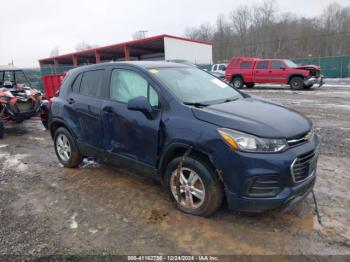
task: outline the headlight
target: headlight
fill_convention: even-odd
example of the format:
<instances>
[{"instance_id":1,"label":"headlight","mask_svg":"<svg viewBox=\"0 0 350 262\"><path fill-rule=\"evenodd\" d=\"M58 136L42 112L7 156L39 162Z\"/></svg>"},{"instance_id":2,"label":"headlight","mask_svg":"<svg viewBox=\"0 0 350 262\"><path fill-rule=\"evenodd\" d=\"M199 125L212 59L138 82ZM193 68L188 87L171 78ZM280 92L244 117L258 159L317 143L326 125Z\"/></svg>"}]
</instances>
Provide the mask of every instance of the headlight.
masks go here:
<instances>
[{"instance_id":1,"label":"headlight","mask_svg":"<svg viewBox=\"0 0 350 262\"><path fill-rule=\"evenodd\" d=\"M221 137L233 150L237 150L249 152L278 152L284 149L287 145L286 139L274 139L262 138L230 129L223 128L219 128L218 131Z\"/></svg>"}]
</instances>

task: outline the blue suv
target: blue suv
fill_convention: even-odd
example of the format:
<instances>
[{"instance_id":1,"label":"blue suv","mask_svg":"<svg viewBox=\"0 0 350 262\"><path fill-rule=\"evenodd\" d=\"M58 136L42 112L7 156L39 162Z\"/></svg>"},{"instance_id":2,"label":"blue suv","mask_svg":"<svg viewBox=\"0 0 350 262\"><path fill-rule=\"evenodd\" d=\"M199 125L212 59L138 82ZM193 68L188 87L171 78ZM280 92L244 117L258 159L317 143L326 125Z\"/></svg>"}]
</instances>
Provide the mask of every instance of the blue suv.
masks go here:
<instances>
[{"instance_id":1,"label":"blue suv","mask_svg":"<svg viewBox=\"0 0 350 262\"><path fill-rule=\"evenodd\" d=\"M184 212L196 215L209 216L217 210L225 199L231 209L249 212L260 212L271 209L287 207L303 199L314 187L316 173L318 138L314 133L311 121L301 114L288 108L252 97L239 91L222 81L195 67L167 62L138 62L105 63L81 67L69 71L62 85L58 96L53 99L50 113L49 126L58 159L66 167L78 167L84 157L94 157L158 180L167 187L177 207Z\"/></svg>"}]
</instances>

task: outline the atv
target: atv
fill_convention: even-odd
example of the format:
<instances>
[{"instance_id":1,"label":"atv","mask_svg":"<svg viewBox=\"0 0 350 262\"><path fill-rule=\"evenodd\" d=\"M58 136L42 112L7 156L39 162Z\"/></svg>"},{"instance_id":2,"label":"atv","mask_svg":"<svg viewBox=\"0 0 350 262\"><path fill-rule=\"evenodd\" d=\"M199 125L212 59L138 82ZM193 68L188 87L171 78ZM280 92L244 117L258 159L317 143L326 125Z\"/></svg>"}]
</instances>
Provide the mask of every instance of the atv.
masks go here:
<instances>
[{"instance_id":1,"label":"atv","mask_svg":"<svg viewBox=\"0 0 350 262\"><path fill-rule=\"evenodd\" d=\"M4 127L5 123L19 123L39 114L44 127L47 129L48 121L48 104L47 100L44 100L41 92L31 87L31 83L26 76L23 70L12 68L0 68L0 138L2 138L4 134Z\"/></svg>"}]
</instances>

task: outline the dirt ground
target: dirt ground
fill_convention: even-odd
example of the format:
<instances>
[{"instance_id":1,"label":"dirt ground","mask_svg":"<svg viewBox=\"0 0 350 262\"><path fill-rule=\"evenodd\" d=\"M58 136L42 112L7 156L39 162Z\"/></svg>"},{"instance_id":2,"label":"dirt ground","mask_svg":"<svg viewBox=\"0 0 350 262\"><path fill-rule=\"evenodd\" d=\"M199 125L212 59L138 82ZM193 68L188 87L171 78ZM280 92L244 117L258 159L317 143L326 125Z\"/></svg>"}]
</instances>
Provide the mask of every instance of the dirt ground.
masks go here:
<instances>
[{"instance_id":1,"label":"dirt ground","mask_svg":"<svg viewBox=\"0 0 350 262\"><path fill-rule=\"evenodd\" d=\"M166 191L156 183L139 177L124 170L87 160L80 169L66 169L59 164L54 152L53 144L48 132L44 130L38 121L32 120L17 126L8 127L5 137L0 143L0 255L13 254L39 255L68 254L218 254L350 254L350 181L349 177L350 163L350 85L329 85L312 91L293 91L278 87L273 88L261 87L244 91L250 94L259 96L289 106L302 112L313 119L321 141L318 175L315 191L322 220L322 226L317 220L311 195L304 201L288 212L272 211L255 216L250 216L230 211L224 206L217 214L210 218L202 218L184 214L174 208Z\"/></svg>"}]
</instances>

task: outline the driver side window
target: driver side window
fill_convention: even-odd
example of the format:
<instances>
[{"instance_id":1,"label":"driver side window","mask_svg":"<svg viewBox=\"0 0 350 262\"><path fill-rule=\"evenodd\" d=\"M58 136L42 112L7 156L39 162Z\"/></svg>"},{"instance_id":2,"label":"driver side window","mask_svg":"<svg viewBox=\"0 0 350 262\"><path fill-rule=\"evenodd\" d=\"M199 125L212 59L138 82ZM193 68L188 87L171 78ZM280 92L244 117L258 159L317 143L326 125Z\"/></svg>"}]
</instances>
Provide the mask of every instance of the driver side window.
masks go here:
<instances>
[{"instance_id":1,"label":"driver side window","mask_svg":"<svg viewBox=\"0 0 350 262\"><path fill-rule=\"evenodd\" d=\"M127 103L131 99L140 96L144 96L148 99L152 107L159 107L159 101L158 96L156 92L148 82L147 80L137 73L130 70L120 69L113 69L112 73L110 85L110 98L115 101Z\"/></svg>"}]
</instances>

